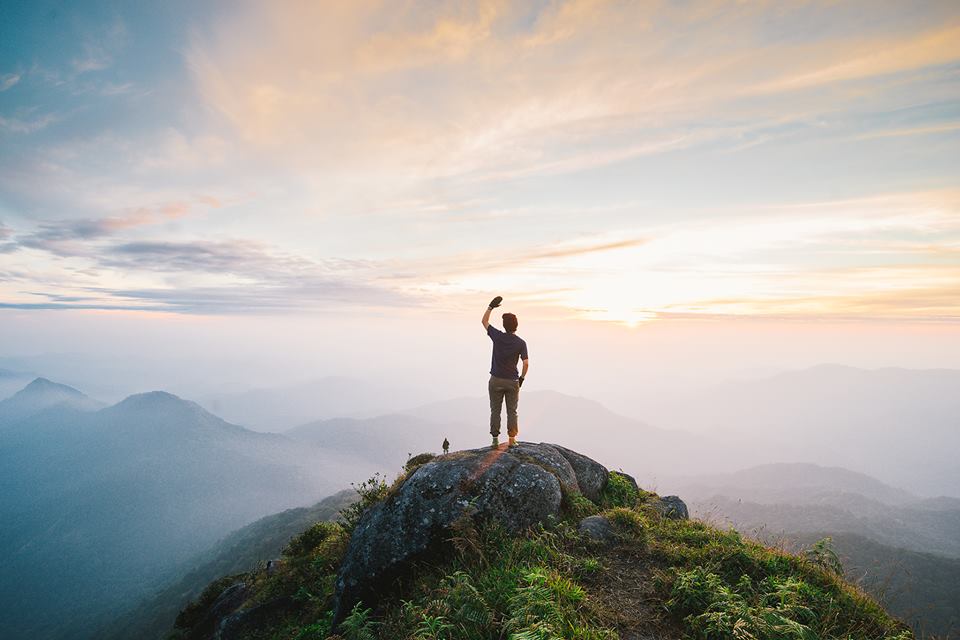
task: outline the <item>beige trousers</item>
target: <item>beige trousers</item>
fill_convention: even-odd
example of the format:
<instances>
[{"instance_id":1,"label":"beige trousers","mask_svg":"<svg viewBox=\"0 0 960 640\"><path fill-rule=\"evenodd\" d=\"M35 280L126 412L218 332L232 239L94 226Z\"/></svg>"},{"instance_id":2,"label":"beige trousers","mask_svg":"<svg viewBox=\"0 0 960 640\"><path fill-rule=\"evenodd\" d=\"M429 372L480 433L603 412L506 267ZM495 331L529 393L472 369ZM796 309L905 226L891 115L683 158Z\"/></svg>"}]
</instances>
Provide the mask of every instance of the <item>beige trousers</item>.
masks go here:
<instances>
[{"instance_id":1,"label":"beige trousers","mask_svg":"<svg viewBox=\"0 0 960 640\"><path fill-rule=\"evenodd\" d=\"M518 432L518 418L517 411L520 385L517 380L507 379L491 376L488 385L491 412L490 419L490 434L497 437L500 433L501 421L501 412L503 401L506 400L508 435L514 438Z\"/></svg>"}]
</instances>

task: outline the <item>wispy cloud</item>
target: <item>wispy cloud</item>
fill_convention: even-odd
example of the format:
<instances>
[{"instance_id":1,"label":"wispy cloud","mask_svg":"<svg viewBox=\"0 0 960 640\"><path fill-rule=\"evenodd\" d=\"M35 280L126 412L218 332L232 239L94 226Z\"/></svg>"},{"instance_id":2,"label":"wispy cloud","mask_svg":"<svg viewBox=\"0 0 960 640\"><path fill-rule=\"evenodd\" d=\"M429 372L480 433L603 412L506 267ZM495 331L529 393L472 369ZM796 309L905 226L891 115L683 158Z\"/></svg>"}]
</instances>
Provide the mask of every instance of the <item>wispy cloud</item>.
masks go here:
<instances>
[{"instance_id":1,"label":"wispy cloud","mask_svg":"<svg viewBox=\"0 0 960 640\"><path fill-rule=\"evenodd\" d=\"M60 120L60 116L51 113L34 116L10 117L0 116L0 131L18 134L30 134L39 131Z\"/></svg>"},{"instance_id":2,"label":"wispy cloud","mask_svg":"<svg viewBox=\"0 0 960 640\"><path fill-rule=\"evenodd\" d=\"M960 60L960 28L956 21L891 32L889 28L866 29L854 6L836 12L838 21L827 35L778 42L764 33L808 20L817 24L827 7L789 4L774 10L758 4L663 4L572 1L533 8L507 3L422 7L377 2L287 6L262 5L217 24L212 34L197 34L186 54L198 88L208 105L230 122L243 139L284 161L311 162L333 169L372 163L417 176L445 176L476 173L495 179L577 171L717 141L742 148L744 135L770 126L770 122L811 121L855 102L857 92L841 91L797 101L796 94L823 85L880 78L906 70L929 69ZM859 9L895 13L894 7L863 3ZM747 105L743 100L758 93L771 96ZM727 119L737 126L703 126ZM317 145L336 153L317 154Z\"/></svg>"},{"instance_id":3,"label":"wispy cloud","mask_svg":"<svg viewBox=\"0 0 960 640\"><path fill-rule=\"evenodd\" d=\"M960 24L950 24L917 34L872 39L860 42L842 42L832 48L819 46L812 63L808 63L807 68L792 75L774 80L756 87L756 91L767 92L788 91L807 88L830 83L885 75L954 62L960 59ZM827 63L819 62L827 56L833 59Z\"/></svg>"},{"instance_id":4,"label":"wispy cloud","mask_svg":"<svg viewBox=\"0 0 960 640\"><path fill-rule=\"evenodd\" d=\"M21 78L21 74L17 73L8 73L6 74L0 74L0 92L4 92L11 88L19 82Z\"/></svg>"},{"instance_id":5,"label":"wispy cloud","mask_svg":"<svg viewBox=\"0 0 960 640\"><path fill-rule=\"evenodd\" d=\"M102 276L112 272L123 273L127 280L142 281L145 286L121 288L93 284L83 285L64 283L63 291L21 291L23 295L45 297L44 301L27 300L7 303L1 306L26 309L107 309L146 310L193 314L222 314L308 311L332 307L383 307L420 304L424 296L379 284L374 266L360 261L330 260L320 262L278 251L274 248L253 242L224 240L216 242L134 242L101 246L98 254L86 256L96 264L95 280L110 280Z\"/></svg>"},{"instance_id":6,"label":"wispy cloud","mask_svg":"<svg viewBox=\"0 0 960 640\"><path fill-rule=\"evenodd\" d=\"M42 223L35 231L18 235L12 243L11 251L16 248L38 249L62 256L76 256L89 255L97 252L99 248L90 245L90 241L100 240L123 230L153 224L187 215L191 210L193 203L187 202L173 202L157 207L139 207L120 216L91 219L65 220ZM212 206L210 201L205 201L206 206ZM212 204L217 206L215 199Z\"/></svg>"},{"instance_id":7,"label":"wispy cloud","mask_svg":"<svg viewBox=\"0 0 960 640\"><path fill-rule=\"evenodd\" d=\"M84 73L103 70L113 65L115 57L125 45L128 37L128 30L123 21L118 16L110 24L87 35L81 44L82 53L71 61L73 69L79 73Z\"/></svg>"}]
</instances>

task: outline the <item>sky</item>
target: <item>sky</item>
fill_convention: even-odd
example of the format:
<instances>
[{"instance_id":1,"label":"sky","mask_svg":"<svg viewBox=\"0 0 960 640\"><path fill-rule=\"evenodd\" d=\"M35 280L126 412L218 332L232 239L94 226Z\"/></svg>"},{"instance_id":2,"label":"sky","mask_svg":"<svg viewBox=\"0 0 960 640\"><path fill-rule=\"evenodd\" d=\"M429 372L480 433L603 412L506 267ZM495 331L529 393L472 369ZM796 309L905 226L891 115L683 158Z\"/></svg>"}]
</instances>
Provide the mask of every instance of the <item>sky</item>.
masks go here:
<instances>
[{"instance_id":1,"label":"sky","mask_svg":"<svg viewBox=\"0 0 960 640\"><path fill-rule=\"evenodd\" d=\"M546 386L592 393L670 377L684 380L765 367L795 367L835 361L859 366L960 367L960 6L955 2L360 2L4 2L0 7L0 356L149 357L168 366L148 383L171 387L191 377L255 385L328 373L409 375L452 391L470 388L484 374L486 345L477 321L491 296L502 295L531 345L531 370Z\"/></svg>"}]
</instances>

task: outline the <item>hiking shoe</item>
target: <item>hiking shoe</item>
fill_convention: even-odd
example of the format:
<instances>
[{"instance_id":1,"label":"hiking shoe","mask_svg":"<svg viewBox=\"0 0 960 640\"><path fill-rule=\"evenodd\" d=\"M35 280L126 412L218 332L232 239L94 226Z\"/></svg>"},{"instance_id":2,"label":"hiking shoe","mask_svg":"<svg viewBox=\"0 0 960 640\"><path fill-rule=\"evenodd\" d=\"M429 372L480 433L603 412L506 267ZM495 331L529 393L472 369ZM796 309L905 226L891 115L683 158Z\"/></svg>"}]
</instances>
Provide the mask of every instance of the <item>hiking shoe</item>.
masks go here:
<instances>
[{"instance_id":1,"label":"hiking shoe","mask_svg":"<svg viewBox=\"0 0 960 640\"><path fill-rule=\"evenodd\" d=\"M492 442L491 446L496 449L499 445L499 440L498 436L493 436L492 438Z\"/></svg>"},{"instance_id":2,"label":"hiking shoe","mask_svg":"<svg viewBox=\"0 0 960 640\"><path fill-rule=\"evenodd\" d=\"M508 441L508 447L512 447L517 445L516 437L510 437Z\"/></svg>"}]
</instances>

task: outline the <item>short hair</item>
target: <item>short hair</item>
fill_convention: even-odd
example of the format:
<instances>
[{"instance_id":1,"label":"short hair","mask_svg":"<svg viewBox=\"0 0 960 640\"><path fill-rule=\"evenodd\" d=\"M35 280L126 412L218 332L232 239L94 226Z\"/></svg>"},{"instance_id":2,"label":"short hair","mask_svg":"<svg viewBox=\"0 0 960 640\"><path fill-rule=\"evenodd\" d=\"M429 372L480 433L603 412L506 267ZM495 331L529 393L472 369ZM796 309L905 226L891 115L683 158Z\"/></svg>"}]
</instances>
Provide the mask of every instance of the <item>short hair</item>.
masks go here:
<instances>
[{"instance_id":1,"label":"short hair","mask_svg":"<svg viewBox=\"0 0 960 640\"><path fill-rule=\"evenodd\" d=\"M511 332L515 332L518 327L518 322L517 318L514 314L510 313L504 313L502 316L503 321L503 325L506 331Z\"/></svg>"}]
</instances>

